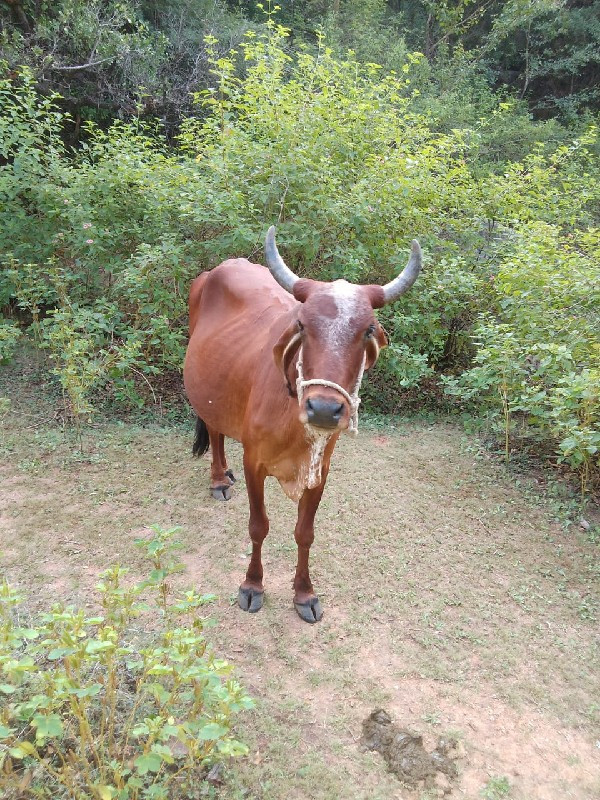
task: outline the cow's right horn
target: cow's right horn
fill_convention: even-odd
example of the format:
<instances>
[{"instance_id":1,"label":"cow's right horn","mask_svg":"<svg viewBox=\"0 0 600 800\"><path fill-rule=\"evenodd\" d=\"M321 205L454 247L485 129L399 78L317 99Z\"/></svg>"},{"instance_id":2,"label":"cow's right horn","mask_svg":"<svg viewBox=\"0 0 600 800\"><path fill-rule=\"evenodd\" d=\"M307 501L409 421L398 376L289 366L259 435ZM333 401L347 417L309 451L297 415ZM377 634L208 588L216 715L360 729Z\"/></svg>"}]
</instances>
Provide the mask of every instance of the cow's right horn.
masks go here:
<instances>
[{"instance_id":1,"label":"cow's right horn","mask_svg":"<svg viewBox=\"0 0 600 800\"><path fill-rule=\"evenodd\" d=\"M292 272L287 266L280 255L277 248L275 240L275 226L271 226L267 232L265 244L265 253L267 265L271 273L277 282L289 293L293 293L293 288L299 277Z\"/></svg>"}]
</instances>

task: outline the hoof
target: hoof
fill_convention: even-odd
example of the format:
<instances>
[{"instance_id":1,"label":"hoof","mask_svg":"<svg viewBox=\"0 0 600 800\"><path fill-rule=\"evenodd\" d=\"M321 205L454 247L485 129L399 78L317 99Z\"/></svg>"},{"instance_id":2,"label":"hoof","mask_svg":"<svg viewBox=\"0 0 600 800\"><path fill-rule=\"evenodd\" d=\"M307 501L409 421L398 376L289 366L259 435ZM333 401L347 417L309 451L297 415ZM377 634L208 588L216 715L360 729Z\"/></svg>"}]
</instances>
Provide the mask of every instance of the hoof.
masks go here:
<instances>
[{"instance_id":1,"label":"hoof","mask_svg":"<svg viewBox=\"0 0 600 800\"><path fill-rule=\"evenodd\" d=\"M264 591L260 592L255 589L251 589L240 587L238 594L238 605L243 610L252 613L256 613L261 609L263 605Z\"/></svg>"},{"instance_id":2,"label":"hoof","mask_svg":"<svg viewBox=\"0 0 600 800\"><path fill-rule=\"evenodd\" d=\"M229 479L231 485L235 483L236 479L231 469L225 470L225 474Z\"/></svg>"},{"instance_id":3,"label":"hoof","mask_svg":"<svg viewBox=\"0 0 600 800\"><path fill-rule=\"evenodd\" d=\"M226 486L212 487L211 486L210 491L212 498L221 501L226 501L231 499L233 492L232 487L229 485Z\"/></svg>"},{"instance_id":4,"label":"hoof","mask_svg":"<svg viewBox=\"0 0 600 800\"><path fill-rule=\"evenodd\" d=\"M304 603L300 603L294 602L295 609L300 617L306 622L313 624L321 620L323 613L318 597L315 597Z\"/></svg>"}]
</instances>

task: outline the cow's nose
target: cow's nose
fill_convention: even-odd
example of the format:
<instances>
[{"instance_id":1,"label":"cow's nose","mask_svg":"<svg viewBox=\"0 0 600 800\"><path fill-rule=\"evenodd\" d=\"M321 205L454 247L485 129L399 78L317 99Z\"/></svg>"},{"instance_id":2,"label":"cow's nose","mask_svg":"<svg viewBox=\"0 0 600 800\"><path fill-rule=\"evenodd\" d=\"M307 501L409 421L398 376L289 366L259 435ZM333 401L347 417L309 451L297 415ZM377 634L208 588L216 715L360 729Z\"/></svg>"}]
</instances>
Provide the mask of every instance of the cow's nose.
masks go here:
<instances>
[{"instance_id":1,"label":"cow's nose","mask_svg":"<svg viewBox=\"0 0 600 800\"><path fill-rule=\"evenodd\" d=\"M313 397L306 400L306 412L308 419L308 423L315 426L325 428L336 428L343 412L344 405L336 400L327 399L319 397Z\"/></svg>"}]
</instances>

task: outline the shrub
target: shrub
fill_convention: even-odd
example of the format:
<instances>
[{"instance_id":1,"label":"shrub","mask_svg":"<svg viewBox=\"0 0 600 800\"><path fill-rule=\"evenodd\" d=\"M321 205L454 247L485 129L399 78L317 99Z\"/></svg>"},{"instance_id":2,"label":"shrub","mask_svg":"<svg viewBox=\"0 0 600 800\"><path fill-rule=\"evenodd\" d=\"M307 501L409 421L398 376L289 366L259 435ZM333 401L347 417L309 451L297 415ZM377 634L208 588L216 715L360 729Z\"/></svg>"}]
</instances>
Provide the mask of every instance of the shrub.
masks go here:
<instances>
[{"instance_id":1,"label":"shrub","mask_svg":"<svg viewBox=\"0 0 600 800\"><path fill-rule=\"evenodd\" d=\"M496 315L480 314L474 333L477 349L473 366L458 377L446 379L447 391L466 400L474 398L502 414L506 459L510 456L511 436L516 441L526 433L551 441L558 459L579 473L583 494L600 466L600 345L598 341L600 294L597 263L600 252L600 231L594 230L565 235L556 227L535 221L522 227L514 244L504 245L494 284ZM515 417L522 425L513 426Z\"/></svg>"},{"instance_id":2,"label":"shrub","mask_svg":"<svg viewBox=\"0 0 600 800\"><path fill-rule=\"evenodd\" d=\"M0 316L0 364L5 364L9 362L21 333L20 329L14 324L4 320Z\"/></svg>"},{"instance_id":3,"label":"shrub","mask_svg":"<svg viewBox=\"0 0 600 800\"><path fill-rule=\"evenodd\" d=\"M232 675L232 666L215 655L203 636L204 621L197 612L215 597L190 591L174 594L167 580L179 567L173 556L178 544L173 537L177 529L163 530L154 526L153 538L139 542L153 564L147 580L128 586L123 581L128 570L115 565L103 573L97 587L103 612L91 615L79 609L56 605L28 628L21 625L18 611L22 598L4 581L0 586L0 691L5 699L0 712L0 789L4 798L62 797L129 800L167 798L200 780L206 768L217 761L245 754L248 749L235 738L232 729L234 715L253 704ZM148 634L135 633L131 622L140 616L145 620Z\"/></svg>"}]
</instances>

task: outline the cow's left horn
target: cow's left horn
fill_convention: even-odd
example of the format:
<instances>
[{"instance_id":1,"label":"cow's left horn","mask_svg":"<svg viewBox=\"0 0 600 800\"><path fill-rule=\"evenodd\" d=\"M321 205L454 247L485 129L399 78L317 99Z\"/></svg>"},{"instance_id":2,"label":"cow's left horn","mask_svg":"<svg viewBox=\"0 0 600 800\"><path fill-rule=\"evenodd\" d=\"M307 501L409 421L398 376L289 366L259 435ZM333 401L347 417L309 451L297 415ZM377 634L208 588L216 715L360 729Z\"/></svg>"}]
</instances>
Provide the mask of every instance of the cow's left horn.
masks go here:
<instances>
[{"instance_id":1,"label":"cow's left horn","mask_svg":"<svg viewBox=\"0 0 600 800\"><path fill-rule=\"evenodd\" d=\"M275 240L275 226L271 226L267 232L265 244L265 253L267 265L276 281L286 290L292 294L294 285L299 279L287 266L280 255L277 248Z\"/></svg>"},{"instance_id":2,"label":"cow's left horn","mask_svg":"<svg viewBox=\"0 0 600 800\"><path fill-rule=\"evenodd\" d=\"M412 240L411 253L408 263L402 272L392 281L387 284L383 287L385 303L391 303L411 288L418 277L421 270L422 262L422 252L419 244L417 240Z\"/></svg>"}]
</instances>

